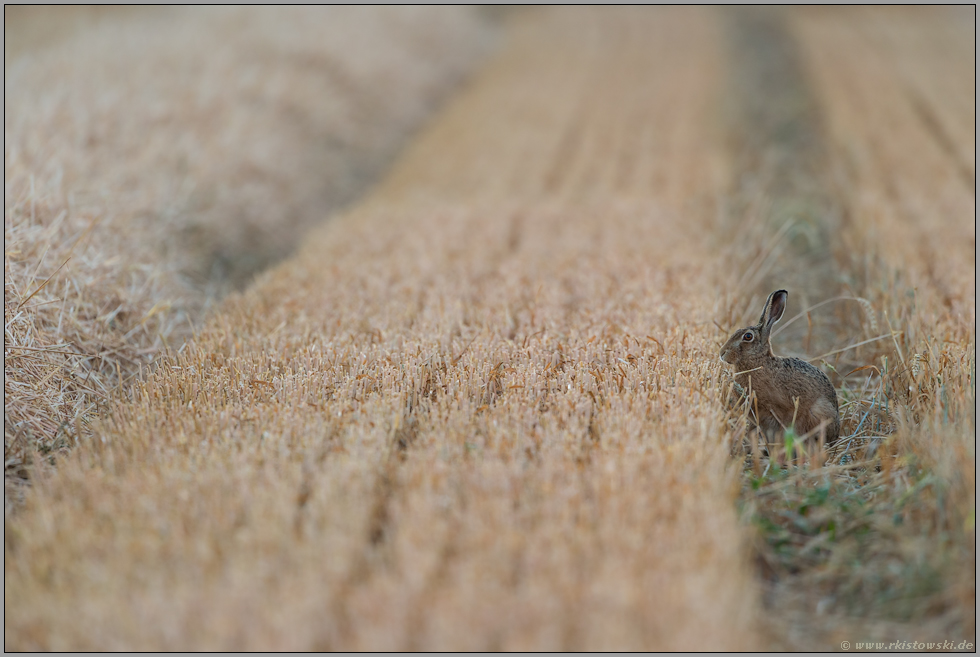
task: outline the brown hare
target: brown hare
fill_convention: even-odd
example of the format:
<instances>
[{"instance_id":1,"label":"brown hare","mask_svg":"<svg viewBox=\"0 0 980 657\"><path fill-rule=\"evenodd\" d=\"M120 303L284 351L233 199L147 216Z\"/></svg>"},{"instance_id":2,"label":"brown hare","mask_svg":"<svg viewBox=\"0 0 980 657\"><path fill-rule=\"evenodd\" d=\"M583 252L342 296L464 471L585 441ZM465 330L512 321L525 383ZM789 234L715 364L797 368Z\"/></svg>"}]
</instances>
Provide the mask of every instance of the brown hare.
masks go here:
<instances>
[{"instance_id":1,"label":"brown hare","mask_svg":"<svg viewBox=\"0 0 980 657\"><path fill-rule=\"evenodd\" d=\"M770 342L771 329L784 313L788 295L787 290L777 290L769 296L758 324L736 330L722 348L720 356L723 361L736 367L735 381L746 391L754 393L755 399L751 404L753 413L759 414L756 420L768 439L780 439L785 428L793 427L797 436L819 437L822 431L827 445L839 439L840 419L836 392L828 377L818 368L798 358L779 358L773 354Z\"/></svg>"}]
</instances>

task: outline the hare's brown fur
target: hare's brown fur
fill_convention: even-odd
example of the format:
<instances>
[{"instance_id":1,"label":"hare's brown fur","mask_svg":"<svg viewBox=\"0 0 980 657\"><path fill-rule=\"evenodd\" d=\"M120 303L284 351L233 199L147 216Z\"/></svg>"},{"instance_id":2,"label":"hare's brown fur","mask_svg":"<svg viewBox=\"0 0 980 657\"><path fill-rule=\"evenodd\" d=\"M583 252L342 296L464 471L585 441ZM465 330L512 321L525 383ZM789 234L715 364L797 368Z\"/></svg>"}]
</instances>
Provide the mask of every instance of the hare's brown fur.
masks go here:
<instances>
[{"instance_id":1,"label":"hare's brown fur","mask_svg":"<svg viewBox=\"0 0 980 657\"><path fill-rule=\"evenodd\" d=\"M770 342L771 329L783 314L788 294L784 289L770 294L758 324L740 329L731 336L721 351L722 360L735 366L735 381L745 389L754 392L753 410L757 411L759 426L768 436L781 435L784 428L793 426L797 435L818 434L821 426L828 444L837 440L841 428L836 392L828 377L818 368L798 358L779 358L773 354Z\"/></svg>"}]
</instances>

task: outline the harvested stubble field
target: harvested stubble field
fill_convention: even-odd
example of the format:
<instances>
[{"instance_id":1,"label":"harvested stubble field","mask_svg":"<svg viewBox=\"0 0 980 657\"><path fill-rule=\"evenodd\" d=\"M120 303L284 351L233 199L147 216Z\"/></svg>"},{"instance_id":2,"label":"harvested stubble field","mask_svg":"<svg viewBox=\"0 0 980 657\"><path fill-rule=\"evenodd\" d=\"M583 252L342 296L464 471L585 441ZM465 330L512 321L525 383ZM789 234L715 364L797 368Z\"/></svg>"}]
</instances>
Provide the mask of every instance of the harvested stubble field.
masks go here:
<instances>
[{"instance_id":1,"label":"harvested stubble field","mask_svg":"<svg viewBox=\"0 0 980 657\"><path fill-rule=\"evenodd\" d=\"M23 32L51 46L18 56L8 52L5 76L5 505L19 498L15 483L26 475L32 449L59 453L84 436L93 413L119 386L126 387L163 351L180 348L216 299L291 251L308 229L353 199L381 174L392 154L489 47L493 30L474 11L408 8L254 9L69 9L16 7L5 9L8 43Z\"/></svg>"},{"instance_id":2,"label":"harvested stubble field","mask_svg":"<svg viewBox=\"0 0 980 657\"><path fill-rule=\"evenodd\" d=\"M676 8L525 10L509 16L496 54L413 141L370 195L308 234L300 251L212 310L187 344L143 347L165 351L133 379L78 398L101 409L71 416L78 428L56 458L50 435L29 434L18 474L31 477L24 502L5 505L5 647L9 649L687 649L832 648L844 640L975 640L975 294L973 30L950 10L797 10L775 13ZM755 319L766 293L786 280L791 294L787 319L811 307L776 340L776 351L815 356L838 388L845 436L827 461L781 467L744 450L741 415L724 410L728 387L716 354L729 329ZM35 266L49 236L8 179L4 231L24 230L17 255L5 253L5 275ZM78 275L58 271L41 293L24 303L36 284L5 285L5 321ZM27 370L12 356L5 333L5 379L39 387L62 370ZM48 326L45 345L77 350L71 335ZM213 164L186 178L221 181L236 172ZM91 255L136 265L115 241ZM126 243L159 234L137 223ZM58 425L54 410L38 409L30 417ZM15 424L5 415L5 458ZM107 170L126 170L127 150Z\"/></svg>"}]
</instances>

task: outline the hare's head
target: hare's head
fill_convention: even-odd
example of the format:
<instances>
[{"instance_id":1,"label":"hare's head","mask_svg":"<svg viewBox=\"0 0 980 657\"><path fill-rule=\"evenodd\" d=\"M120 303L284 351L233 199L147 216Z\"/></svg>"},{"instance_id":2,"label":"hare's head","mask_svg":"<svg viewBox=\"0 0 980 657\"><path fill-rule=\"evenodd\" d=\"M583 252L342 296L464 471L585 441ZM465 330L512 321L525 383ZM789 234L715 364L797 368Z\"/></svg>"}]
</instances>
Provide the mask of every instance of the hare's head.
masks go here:
<instances>
[{"instance_id":1,"label":"hare's head","mask_svg":"<svg viewBox=\"0 0 980 657\"><path fill-rule=\"evenodd\" d=\"M744 363L742 364L756 363L760 364L772 355L770 344L770 334L773 326L781 317L785 309L788 295L787 290L777 290L770 295L766 303L758 324L739 329L733 333L722 349L720 355L721 359L729 364Z\"/></svg>"}]
</instances>

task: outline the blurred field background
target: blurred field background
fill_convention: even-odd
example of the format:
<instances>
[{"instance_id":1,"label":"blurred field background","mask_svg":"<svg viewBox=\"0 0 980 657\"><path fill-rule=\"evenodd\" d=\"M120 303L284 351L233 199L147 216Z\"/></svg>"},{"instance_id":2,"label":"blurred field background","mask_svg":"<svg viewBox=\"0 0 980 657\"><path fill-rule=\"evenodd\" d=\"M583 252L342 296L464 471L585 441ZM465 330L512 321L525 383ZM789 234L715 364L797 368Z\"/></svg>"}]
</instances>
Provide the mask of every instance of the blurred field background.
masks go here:
<instances>
[{"instance_id":1,"label":"blurred field background","mask_svg":"<svg viewBox=\"0 0 980 657\"><path fill-rule=\"evenodd\" d=\"M83 436L94 409L168 348L179 349L214 302L293 250L308 229L359 195L382 174L392 154L489 49L494 26L476 10L387 9L187 9L14 7L5 9L5 347L10 350L5 362L5 504L11 500L10 482L24 476L26 448L58 453Z\"/></svg>"},{"instance_id":2,"label":"blurred field background","mask_svg":"<svg viewBox=\"0 0 980 657\"><path fill-rule=\"evenodd\" d=\"M6 14L5 93L5 649L102 649L833 649L841 640L975 640L975 15L972 8L613 9L228 9ZM825 458L781 468L744 446L744 417L725 411L726 380L716 354L729 329L757 318L762 299L776 286L790 289L790 307L775 351L816 359L839 389L845 437Z\"/></svg>"}]
</instances>

